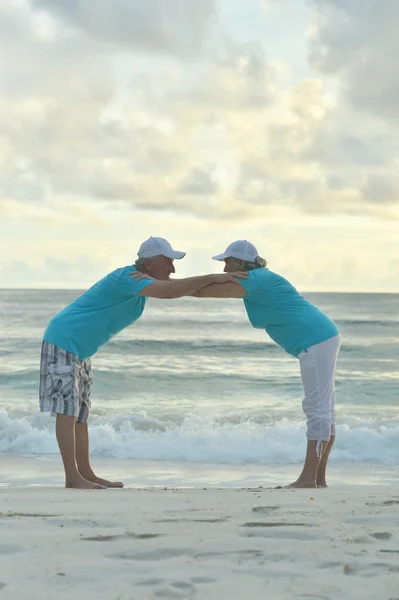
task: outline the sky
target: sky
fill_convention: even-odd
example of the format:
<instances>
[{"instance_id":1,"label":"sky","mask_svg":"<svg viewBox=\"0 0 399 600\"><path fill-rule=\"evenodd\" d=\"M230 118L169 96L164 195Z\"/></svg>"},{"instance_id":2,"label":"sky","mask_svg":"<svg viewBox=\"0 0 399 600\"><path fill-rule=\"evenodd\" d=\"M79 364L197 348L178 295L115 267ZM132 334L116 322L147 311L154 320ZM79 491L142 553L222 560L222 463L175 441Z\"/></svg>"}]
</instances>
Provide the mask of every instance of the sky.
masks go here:
<instances>
[{"instance_id":1,"label":"sky","mask_svg":"<svg viewBox=\"0 0 399 600\"><path fill-rule=\"evenodd\" d=\"M249 239L273 269L287 278L301 291L370 292L399 292L399 71L395 60L399 53L399 4L398 0L161 0L1 0L0 11L0 288L86 288L115 268L135 262L140 242L152 235L167 238L176 249L188 252L185 259L176 262L177 277L220 271L222 266L209 258L237 239Z\"/></svg>"}]
</instances>

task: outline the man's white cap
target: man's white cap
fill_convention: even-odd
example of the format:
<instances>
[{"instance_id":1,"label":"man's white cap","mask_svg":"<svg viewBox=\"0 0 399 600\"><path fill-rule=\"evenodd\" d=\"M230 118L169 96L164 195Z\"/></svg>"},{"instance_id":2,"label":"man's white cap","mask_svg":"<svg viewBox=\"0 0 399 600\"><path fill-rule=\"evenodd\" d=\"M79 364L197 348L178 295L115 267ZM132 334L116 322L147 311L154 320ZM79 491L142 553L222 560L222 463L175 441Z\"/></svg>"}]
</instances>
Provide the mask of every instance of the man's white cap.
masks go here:
<instances>
[{"instance_id":1,"label":"man's white cap","mask_svg":"<svg viewBox=\"0 0 399 600\"><path fill-rule=\"evenodd\" d=\"M182 259L186 254L185 252L177 251L173 249L171 245L166 239L159 237L152 237L152 236L144 241L141 245L138 251L139 258L150 258L161 255L171 259Z\"/></svg>"},{"instance_id":2,"label":"man's white cap","mask_svg":"<svg viewBox=\"0 0 399 600\"><path fill-rule=\"evenodd\" d=\"M229 245L226 249L224 253L212 257L213 261L214 260L222 261L230 257L246 261L247 262L255 262L258 255L256 247L247 240L237 240Z\"/></svg>"}]
</instances>

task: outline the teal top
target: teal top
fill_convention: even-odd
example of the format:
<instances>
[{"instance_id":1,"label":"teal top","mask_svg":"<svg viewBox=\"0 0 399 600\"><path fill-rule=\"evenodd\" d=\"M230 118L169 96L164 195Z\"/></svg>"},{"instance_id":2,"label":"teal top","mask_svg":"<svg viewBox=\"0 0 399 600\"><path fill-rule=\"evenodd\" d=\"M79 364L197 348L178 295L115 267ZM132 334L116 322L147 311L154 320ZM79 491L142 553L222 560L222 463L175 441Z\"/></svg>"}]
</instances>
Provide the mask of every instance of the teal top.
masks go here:
<instances>
[{"instance_id":1,"label":"teal top","mask_svg":"<svg viewBox=\"0 0 399 600\"><path fill-rule=\"evenodd\" d=\"M45 341L56 345L76 355L84 361L96 353L98 349L119 332L139 319L144 310L147 298L138 294L154 281L145 278L138 282L130 277L129 272L135 270L134 265L117 269L103 278L55 316L49 323L43 337Z\"/></svg>"},{"instance_id":2,"label":"teal top","mask_svg":"<svg viewBox=\"0 0 399 600\"><path fill-rule=\"evenodd\" d=\"M248 317L253 327L264 329L273 340L290 354L296 357L309 347L322 342L339 334L339 330L337 326L330 318L304 298L286 279L266 268L257 268L250 271L247 280L237 280L247 292L247 295L243 298Z\"/></svg>"}]
</instances>

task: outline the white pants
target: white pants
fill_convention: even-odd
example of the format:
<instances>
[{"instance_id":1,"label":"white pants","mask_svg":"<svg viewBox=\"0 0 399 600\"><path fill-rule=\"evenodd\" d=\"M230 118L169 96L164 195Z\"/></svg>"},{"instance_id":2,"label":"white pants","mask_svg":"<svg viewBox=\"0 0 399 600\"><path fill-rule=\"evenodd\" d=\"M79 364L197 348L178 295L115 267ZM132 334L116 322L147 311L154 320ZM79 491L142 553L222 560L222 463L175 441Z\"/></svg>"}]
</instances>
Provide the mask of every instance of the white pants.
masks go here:
<instances>
[{"instance_id":1,"label":"white pants","mask_svg":"<svg viewBox=\"0 0 399 600\"><path fill-rule=\"evenodd\" d=\"M336 418L335 413L335 378L336 364L342 336L338 335L325 341L310 347L299 354L301 376L304 390L304 397L302 405L307 421L307 439L320 442L329 441L331 436L335 435Z\"/></svg>"}]
</instances>

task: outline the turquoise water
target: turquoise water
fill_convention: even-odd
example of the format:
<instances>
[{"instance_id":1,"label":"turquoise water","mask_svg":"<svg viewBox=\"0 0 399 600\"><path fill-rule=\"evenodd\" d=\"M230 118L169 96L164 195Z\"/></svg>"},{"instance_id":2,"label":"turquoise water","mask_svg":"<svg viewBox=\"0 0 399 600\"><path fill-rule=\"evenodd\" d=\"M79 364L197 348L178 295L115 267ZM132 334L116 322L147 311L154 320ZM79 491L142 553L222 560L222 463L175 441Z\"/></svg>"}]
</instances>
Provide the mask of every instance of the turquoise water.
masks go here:
<instances>
[{"instance_id":1,"label":"turquoise water","mask_svg":"<svg viewBox=\"0 0 399 600\"><path fill-rule=\"evenodd\" d=\"M247 319L242 301L187 298L173 301L149 300L142 318L115 338L93 358L94 383L92 396L91 445L93 455L107 459L172 461L177 464L205 462L209 464L252 465L293 465L303 460L305 423L301 408L302 393L298 362L274 344L264 332L252 328ZM304 294L337 322L343 337L337 372L337 407L338 419L337 442L330 461L336 464L367 464L396 465L399 459L399 294ZM59 310L79 295L80 291L0 290L0 319L2 324L0 346L0 452L22 455L48 456L57 454L53 419L38 412L38 381L41 338L48 320Z\"/></svg>"}]
</instances>

